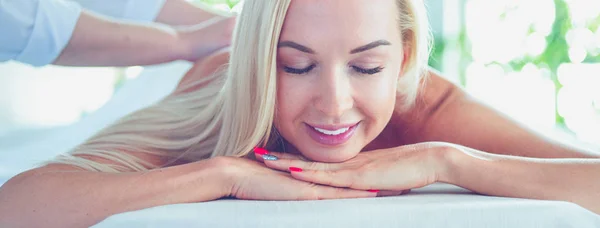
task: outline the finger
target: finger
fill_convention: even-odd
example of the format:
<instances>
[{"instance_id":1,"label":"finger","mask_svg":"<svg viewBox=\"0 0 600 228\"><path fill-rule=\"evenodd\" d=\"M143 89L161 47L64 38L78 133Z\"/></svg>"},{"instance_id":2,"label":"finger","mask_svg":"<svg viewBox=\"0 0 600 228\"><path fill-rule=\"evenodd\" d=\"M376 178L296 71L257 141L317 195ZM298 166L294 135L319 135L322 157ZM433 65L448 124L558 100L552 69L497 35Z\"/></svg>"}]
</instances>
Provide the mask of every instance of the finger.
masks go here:
<instances>
[{"instance_id":1,"label":"finger","mask_svg":"<svg viewBox=\"0 0 600 228\"><path fill-rule=\"evenodd\" d=\"M295 154L278 152L272 151L268 151L268 154L275 156L279 158L284 159L297 160L308 161L307 159L300 155Z\"/></svg>"},{"instance_id":2,"label":"finger","mask_svg":"<svg viewBox=\"0 0 600 228\"><path fill-rule=\"evenodd\" d=\"M329 163L309 162L296 159L284 159L278 158L275 160L264 160L265 165L270 168L282 171L290 171L290 167L299 168L305 170L336 170L340 168L339 164Z\"/></svg>"},{"instance_id":3,"label":"finger","mask_svg":"<svg viewBox=\"0 0 600 228\"><path fill-rule=\"evenodd\" d=\"M278 170L283 171L287 171L289 167L300 167L304 169L308 169L327 170L336 169L338 165L334 165L329 163L324 163L312 162L304 160L302 156L293 154L276 152L268 151L266 149L258 147L254 147L255 156L256 160L264 163L269 167Z\"/></svg>"},{"instance_id":4,"label":"finger","mask_svg":"<svg viewBox=\"0 0 600 228\"><path fill-rule=\"evenodd\" d=\"M267 153L269 152L265 150L265 149L257 147L255 147L254 150L255 160L260 162L264 162L263 155L269 154Z\"/></svg>"},{"instance_id":5,"label":"finger","mask_svg":"<svg viewBox=\"0 0 600 228\"><path fill-rule=\"evenodd\" d=\"M260 162L264 162L265 155L270 155L275 157L269 157L272 159L293 159L302 160L302 157L297 155L287 153L283 153L268 151L267 150L263 148L255 147L254 151L255 155L255 159Z\"/></svg>"},{"instance_id":6,"label":"finger","mask_svg":"<svg viewBox=\"0 0 600 228\"><path fill-rule=\"evenodd\" d=\"M314 185L314 187L309 189L309 191L306 195L302 200L315 200L330 199L353 198L361 198L376 197L378 193L372 192L352 189L331 187L327 186L318 185Z\"/></svg>"},{"instance_id":7,"label":"finger","mask_svg":"<svg viewBox=\"0 0 600 228\"><path fill-rule=\"evenodd\" d=\"M290 167L291 175L296 179L304 181L328 186L350 188L360 190L364 190L375 189L377 188L371 188L371 184L366 181L361 179L355 172L344 170L305 170L301 168L295 167Z\"/></svg>"},{"instance_id":8,"label":"finger","mask_svg":"<svg viewBox=\"0 0 600 228\"><path fill-rule=\"evenodd\" d=\"M254 154L255 158L256 161L264 163L265 160L278 160L281 159L277 156L273 155L270 153L259 153L255 152Z\"/></svg>"}]
</instances>

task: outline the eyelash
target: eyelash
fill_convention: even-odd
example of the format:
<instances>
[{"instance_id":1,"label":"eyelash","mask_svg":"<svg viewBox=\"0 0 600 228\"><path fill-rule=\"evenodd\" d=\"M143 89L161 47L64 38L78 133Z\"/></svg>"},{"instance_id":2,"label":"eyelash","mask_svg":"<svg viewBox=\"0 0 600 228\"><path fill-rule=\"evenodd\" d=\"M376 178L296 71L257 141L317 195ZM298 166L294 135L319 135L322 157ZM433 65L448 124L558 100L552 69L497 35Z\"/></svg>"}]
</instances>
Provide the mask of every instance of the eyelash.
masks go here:
<instances>
[{"instance_id":1,"label":"eyelash","mask_svg":"<svg viewBox=\"0 0 600 228\"><path fill-rule=\"evenodd\" d=\"M381 67L378 67L369 69L359 68L361 67L352 66L353 69L358 72L358 73L371 75L376 74L380 72L385 68Z\"/></svg>"},{"instance_id":2,"label":"eyelash","mask_svg":"<svg viewBox=\"0 0 600 228\"><path fill-rule=\"evenodd\" d=\"M293 68L285 66L284 67L284 71L288 73L295 74L304 74L309 72L317 66L314 64L311 65L305 68L301 69Z\"/></svg>"},{"instance_id":3,"label":"eyelash","mask_svg":"<svg viewBox=\"0 0 600 228\"><path fill-rule=\"evenodd\" d=\"M315 68L316 66L317 65L313 64L308 67L301 69L293 68L285 66L284 67L284 71L288 73L295 74L305 74L309 72ZM370 75L376 74L380 72L384 69L383 67L379 67L368 69L366 69L354 66L351 66L354 70L361 74L365 74Z\"/></svg>"}]
</instances>

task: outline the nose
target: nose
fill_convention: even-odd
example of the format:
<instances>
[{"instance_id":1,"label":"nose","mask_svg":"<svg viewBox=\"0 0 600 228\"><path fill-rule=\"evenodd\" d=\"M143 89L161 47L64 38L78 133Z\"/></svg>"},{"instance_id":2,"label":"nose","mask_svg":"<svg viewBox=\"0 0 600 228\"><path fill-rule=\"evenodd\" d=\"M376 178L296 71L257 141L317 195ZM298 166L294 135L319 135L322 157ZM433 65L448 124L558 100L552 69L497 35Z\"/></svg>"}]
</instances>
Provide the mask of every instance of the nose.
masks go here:
<instances>
[{"instance_id":1,"label":"nose","mask_svg":"<svg viewBox=\"0 0 600 228\"><path fill-rule=\"evenodd\" d=\"M353 98L353 91L350 79L350 77L340 68L325 72L320 76L319 85L318 87L320 91L315 103L316 108L321 112L327 116L337 118L342 116L347 111L353 108L354 103Z\"/></svg>"}]
</instances>

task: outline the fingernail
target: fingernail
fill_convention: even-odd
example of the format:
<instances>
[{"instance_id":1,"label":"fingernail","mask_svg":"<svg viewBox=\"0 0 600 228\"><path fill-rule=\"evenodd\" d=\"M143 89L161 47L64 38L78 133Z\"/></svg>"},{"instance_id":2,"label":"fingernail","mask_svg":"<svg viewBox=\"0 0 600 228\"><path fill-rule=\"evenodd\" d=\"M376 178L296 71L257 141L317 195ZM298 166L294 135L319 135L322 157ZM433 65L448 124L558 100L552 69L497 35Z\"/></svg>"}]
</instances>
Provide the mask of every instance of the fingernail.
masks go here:
<instances>
[{"instance_id":1,"label":"fingernail","mask_svg":"<svg viewBox=\"0 0 600 228\"><path fill-rule=\"evenodd\" d=\"M370 192L377 193L381 190L373 189L371 189L366 191Z\"/></svg>"},{"instance_id":2,"label":"fingernail","mask_svg":"<svg viewBox=\"0 0 600 228\"><path fill-rule=\"evenodd\" d=\"M268 151L266 149L258 147L255 147L254 150L255 153L258 154L263 155L267 155L268 153Z\"/></svg>"},{"instance_id":3,"label":"fingernail","mask_svg":"<svg viewBox=\"0 0 600 228\"><path fill-rule=\"evenodd\" d=\"M262 155L262 157L264 160L277 161L278 159L279 158L273 155L265 154L266 155Z\"/></svg>"},{"instance_id":4,"label":"fingernail","mask_svg":"<svg viewBox=\"0 0 600 228\"><path fill-rule=\"evenodd\" d=\"M303 169L296 167L289 167L289 170L293 172L302 172L303 170Z\"/></svg>"}]
</instances>

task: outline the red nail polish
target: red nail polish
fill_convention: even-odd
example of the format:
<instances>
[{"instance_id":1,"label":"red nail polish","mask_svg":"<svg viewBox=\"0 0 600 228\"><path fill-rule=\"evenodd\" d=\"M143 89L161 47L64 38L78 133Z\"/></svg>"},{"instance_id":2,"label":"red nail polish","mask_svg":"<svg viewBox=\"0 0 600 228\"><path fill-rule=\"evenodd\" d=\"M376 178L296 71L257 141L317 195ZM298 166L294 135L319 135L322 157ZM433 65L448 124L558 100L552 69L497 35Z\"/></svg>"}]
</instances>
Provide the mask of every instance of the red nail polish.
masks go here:
<instances>
[{"instance_id":1,"label":"red nail polish","mask_svg":"<svg viewBox=\"0 0 600 228\"><path fill-rule=\"evenodd\" d=\"M366 191L376 193L380 191L380 190L375 189L371 189Z\"/></svg>"},{"instance_id":2,"label":"red nail polish","mask_svg":"<svg viewBox=\"0 0 600 228\"><path fill-rule=\"evenodd\" d=\"M289 170L293 172L302 172L303 170L303 169L296 167L289 167Z\"/></svg>"},{"instance_id":3,"label":"red nail polish","mask_svg":"<svg viewBox=\"0 0 600 228\"><path fill-rule=\"evenodd\" d=\"M258 147L256 147L255 146L254 151L256 154L264 155L268 154L268 151L266 149Z\"/></svg>"}]
</instances>

